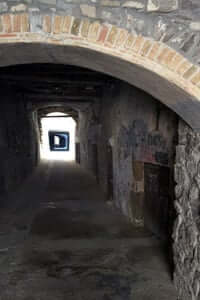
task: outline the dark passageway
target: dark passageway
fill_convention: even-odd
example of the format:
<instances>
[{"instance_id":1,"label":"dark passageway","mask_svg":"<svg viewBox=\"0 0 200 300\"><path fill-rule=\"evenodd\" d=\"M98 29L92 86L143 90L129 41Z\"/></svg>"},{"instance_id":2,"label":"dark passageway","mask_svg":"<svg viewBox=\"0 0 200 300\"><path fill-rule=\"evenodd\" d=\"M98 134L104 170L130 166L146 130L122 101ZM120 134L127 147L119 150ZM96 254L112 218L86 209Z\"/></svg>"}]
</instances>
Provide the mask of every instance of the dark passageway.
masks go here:
<instances>
[{"instance_id":1,"label":"dark passageway","mask_svg":"<svg viewBox=\"0 0 200 300\"><path fill-rule=\"evenodd\" d=\"M30 299L54 300L61 299L85 300L126 299L144 299L153 300L176 299L175 293L168 270L168 265L162 252L160 243L143 229L134 229L126 219L113 207L106 206L103 195L92 176L77 165L70 163L52 162L43 163L21 189L10 200L14 202L10 209L1 210L0 261L0 279L1 295L0 299L4 300L11 299L21 300Z\"/></svg>"},{"instance_id":2,"label":"dark passageway","mask_svg":"<svg viewBox=\"0 0 200 300\"><path fill-rule=\"evenodd\" d=\"M46 64L34 64L0 68L2 117L0 121L0 149L2 161L0 176L1 201L0 220L0 300L67 300L155 300L176 299L176 295L172 282L172 228L174 224L174 169L179 117L175 113L148 94L128 84L110 76L87 69L68 65ZM44 143L55 160L43 160L43 150ZM66 121L65 125L59 126L54 123L56 118ZM75 161L66 162L67 158L73 159L75 155ZM62 160L56 160L62 152ZM71 128L67 120L74 124ZM44 126L48 120L49 127ZM73 155L69 156L71 149Z\"/></svg>"}]
</instances>

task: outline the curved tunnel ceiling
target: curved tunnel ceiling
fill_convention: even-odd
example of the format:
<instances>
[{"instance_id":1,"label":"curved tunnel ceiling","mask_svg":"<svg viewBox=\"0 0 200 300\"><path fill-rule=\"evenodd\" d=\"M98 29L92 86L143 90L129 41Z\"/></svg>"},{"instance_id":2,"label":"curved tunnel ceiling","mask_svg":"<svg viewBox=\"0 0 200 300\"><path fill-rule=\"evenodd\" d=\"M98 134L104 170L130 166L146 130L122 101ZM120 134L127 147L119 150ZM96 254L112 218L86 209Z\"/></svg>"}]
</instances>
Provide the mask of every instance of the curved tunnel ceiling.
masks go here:
<instances>
[{"instance_id":1,"label":"curved tunnel ceiling","mask_svg":"<svg viewBox=\"0 0 200 300\"><path fill-rule=\"evenodd\" d=\"M190 87L183 89L177 86L176 82L167 80L160 75L149 68L151 67L145 68L138 64L134 64L114 56L106 54L101 51L97 51L78 46L61 46L38 43L19 43L15 44L1 44L1 58L0 65L5 66L22 64L43 63L65 64L83 67L96 71L104 73L127 82L143 90L148 93L173 110L195 130L200 130L200 120L199 116L200 112L200 100L192 95L193 92ZM185 84L184 80L181 84Z\"/></svg>"}]
</instances>

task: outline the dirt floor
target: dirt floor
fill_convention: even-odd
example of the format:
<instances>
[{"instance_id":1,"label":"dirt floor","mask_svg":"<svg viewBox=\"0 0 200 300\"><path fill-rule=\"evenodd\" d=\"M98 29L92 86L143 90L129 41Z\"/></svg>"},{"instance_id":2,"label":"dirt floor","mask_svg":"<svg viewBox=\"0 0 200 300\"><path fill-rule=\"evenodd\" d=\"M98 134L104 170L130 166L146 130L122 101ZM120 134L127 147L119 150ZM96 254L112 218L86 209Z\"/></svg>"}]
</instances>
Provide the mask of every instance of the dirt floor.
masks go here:
<instances>
[{"instance_id":1,"label":"dirt floor","mask_svg":"<svg viewBox=\"0 0 200 300\"><path fill-rule=\"evenodd\" d=\"M171 280L166 249L164 245L149 233L141 229L136 229L111 205L105 203L103 194L97 185L93 177L76 164L63 162L44 162L17 193L13 193L7 201L11 203L10 207L5 206L0 212L0 300L130 300L173 300L178 299Z\"/></svg>"}]
</instances>

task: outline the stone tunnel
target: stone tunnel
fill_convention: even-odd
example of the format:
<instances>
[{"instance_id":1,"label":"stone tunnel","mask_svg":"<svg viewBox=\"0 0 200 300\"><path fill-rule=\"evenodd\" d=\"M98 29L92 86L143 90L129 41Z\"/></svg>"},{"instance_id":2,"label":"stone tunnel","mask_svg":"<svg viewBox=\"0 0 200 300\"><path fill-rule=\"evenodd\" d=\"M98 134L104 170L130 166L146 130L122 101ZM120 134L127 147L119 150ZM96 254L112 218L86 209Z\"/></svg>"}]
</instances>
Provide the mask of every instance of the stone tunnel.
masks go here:
<instances>
[{"instance_id":1,"label":"stone tunnel","mask_svg":"<svg viewBox=\"0 0 200 300\"><path fill-rule=\"evenodd\" d=\"M200 296L200 224L200 82L200 4L198 0L23 0L0 1L0 78L1 86L0 151L1 155L0 190L0 300L53 300L57 299L84 300L151 300L164 299L197 300ZM52 126L45 132L48 150L54 158L62 154L62 160L43 158L45 122ZM56 118L63 121L73 121L73 135L69 126L53 127ZM66 160L71 149L74 154Z\"/></svg>"}]
</instances>

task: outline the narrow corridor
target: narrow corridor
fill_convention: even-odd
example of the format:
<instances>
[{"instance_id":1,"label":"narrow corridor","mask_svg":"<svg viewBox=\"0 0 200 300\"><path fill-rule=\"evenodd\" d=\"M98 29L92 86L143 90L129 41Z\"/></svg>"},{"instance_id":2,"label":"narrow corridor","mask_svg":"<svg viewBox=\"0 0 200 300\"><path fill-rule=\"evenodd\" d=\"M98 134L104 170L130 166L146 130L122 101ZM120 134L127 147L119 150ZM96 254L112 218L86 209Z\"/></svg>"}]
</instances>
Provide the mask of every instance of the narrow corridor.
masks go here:
<instances>
[{"instance_id":1,"label":"narrow corridor","mask_svg":"<svg viewBox=\"0 0 200 300\"><path fill-rule=\"evenodd\" d=\"M56 161L44 161L36 170L30 179L25 182L23 188L9 198L10 207L5 206L1 209L0 222L0 300L115 300L154 300L177 299L170 275L168 261L164 254L163 245L149 233L141 229L135 229L111 204L104 201L104 196L91 175L76 164Z\"/></svg>"}]
</instances>

